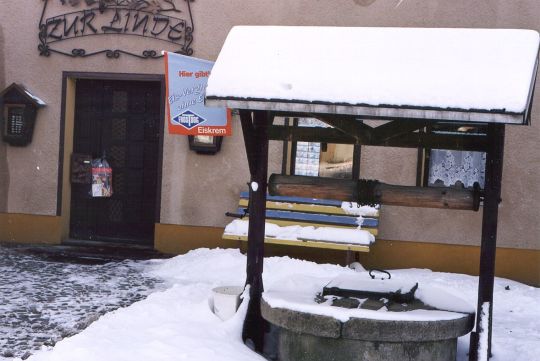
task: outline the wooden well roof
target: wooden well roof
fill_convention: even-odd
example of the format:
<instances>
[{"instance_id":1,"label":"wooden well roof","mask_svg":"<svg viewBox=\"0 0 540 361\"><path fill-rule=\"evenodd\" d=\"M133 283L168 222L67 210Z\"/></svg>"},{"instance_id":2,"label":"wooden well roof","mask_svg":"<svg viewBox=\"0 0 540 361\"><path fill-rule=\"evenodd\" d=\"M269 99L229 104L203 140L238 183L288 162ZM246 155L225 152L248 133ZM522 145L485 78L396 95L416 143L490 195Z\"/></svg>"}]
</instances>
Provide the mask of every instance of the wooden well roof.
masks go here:
<instances>
[{"instance_id":1,"label":"wooden well roof","mask_svg":"<svg viewBox=\"0 0 540 361\"><path fill-rule=\"evenodd\" d=\"M364 119L406 119L410 120L516 124L528 124L538 63L539 35L534 30L481 29L371 28L240 26L231 30L210 76L206 96L206 104L239 109L267 110L279 113L322 114L337 114Z\"/></svg>"}]
</instances>

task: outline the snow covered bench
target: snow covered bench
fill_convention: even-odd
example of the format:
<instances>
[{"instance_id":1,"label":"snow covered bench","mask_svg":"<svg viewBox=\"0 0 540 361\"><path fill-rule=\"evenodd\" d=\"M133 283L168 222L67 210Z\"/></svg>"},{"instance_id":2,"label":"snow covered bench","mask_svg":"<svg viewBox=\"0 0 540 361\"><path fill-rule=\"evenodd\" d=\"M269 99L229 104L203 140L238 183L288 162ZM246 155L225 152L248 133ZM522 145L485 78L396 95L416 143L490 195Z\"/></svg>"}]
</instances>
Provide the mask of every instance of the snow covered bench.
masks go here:
<instances>
[{"instance_id":1,"label":"snow covered bench","mask_svg":"<svg viewBox=\"0 0 540 361\"><path fill-rule=\"evenodd\" d=\"M276 196L267 196L266 209L265 243L273 244L343 250L355 252L368 252L371 244L375 241L375 237L378 233L379 215L378 208L365 206L359 207L354 203L332 200ZM226 226L222 239L247 241L249 209L249 192L241 192L238 211L234 214L228 213L226 215L239 217Z\"/></svg>"}]
</instances>

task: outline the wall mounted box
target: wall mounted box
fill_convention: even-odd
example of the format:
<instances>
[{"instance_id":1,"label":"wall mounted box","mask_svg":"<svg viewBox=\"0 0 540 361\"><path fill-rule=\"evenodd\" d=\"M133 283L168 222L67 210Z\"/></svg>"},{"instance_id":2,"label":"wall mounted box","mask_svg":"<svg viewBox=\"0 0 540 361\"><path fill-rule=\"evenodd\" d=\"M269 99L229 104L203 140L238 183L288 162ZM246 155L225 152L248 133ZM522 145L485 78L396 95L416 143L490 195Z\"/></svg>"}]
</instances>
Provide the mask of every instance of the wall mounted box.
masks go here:
<instances>
[{"instance_id":1,"label":"wall mounted box","mask_svg":"<svg viewBox=\"0 0 540 361\"><path fill-rule=\"evenodd\" d=\"M80 184L92 184L92 156L87 154L71 153L71 168L70 177L71 183Z\"/></svg>"},{"instance_id":2,"label":"wall mounted box","mask_svg":"<svg viewBox=\"0 0 540 361\"><path fill-rule=\"evenodd\" d=\"M188 136L190 150L194 151L199 154L208 154L213 155L220 151L221 146L223 137L219 136L200 136Z\"/></svg>"},{"instance_id":3,"label":"wall mounted box","mask_svg":"<svg viewBox=\"0 0 540 361\"><path fill-rule=\"evenodd\" d=\"M46 105L42 100L32 94L20 84L13 83L0 93L0 100L1 110L0 115L2 118L2 137L4 141L14 146L25 146L31 142L38 109Z\"/></svg>"}]
</instances>

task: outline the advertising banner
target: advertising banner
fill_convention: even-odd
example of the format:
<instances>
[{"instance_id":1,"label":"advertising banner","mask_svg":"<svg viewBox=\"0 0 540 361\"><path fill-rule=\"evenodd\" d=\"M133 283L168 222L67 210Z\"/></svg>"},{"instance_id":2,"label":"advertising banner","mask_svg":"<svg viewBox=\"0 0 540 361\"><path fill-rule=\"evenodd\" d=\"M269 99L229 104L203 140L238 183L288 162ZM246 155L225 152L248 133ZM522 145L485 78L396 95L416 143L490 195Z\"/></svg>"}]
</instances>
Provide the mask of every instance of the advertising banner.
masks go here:
<instances>
[{"instance_id":1,"label":"advertising banner","mask_svg":"<svg viewBox=\"0 0 540 361\"><path fill-rule=\"evenodd\" d=\"M216 136L226 136L231 135L231 120L230 111L225 108L206 107L204 103L205 93L208 78L214 63L209 61L173 53L165 52L165 59L167 99L166 98L167 119L169 134Z\"/></svg>"}]
</instances>

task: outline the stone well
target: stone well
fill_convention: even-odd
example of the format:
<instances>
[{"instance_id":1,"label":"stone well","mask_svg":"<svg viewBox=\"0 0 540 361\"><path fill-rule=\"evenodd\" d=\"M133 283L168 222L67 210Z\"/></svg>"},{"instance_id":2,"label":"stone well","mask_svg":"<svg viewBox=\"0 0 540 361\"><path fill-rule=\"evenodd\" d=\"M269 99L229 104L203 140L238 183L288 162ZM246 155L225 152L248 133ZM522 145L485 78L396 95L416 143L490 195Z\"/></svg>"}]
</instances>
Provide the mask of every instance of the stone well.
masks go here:
<instances>
[{"instance_id":1,"label":"stone well","mask_svg":"<svg viewBox=\"0 0 540 361\"><path fill-rule=\"evenodd\" d=\"M346 322L342 322L332 317L280 308L272 308L262 299L261 308L263 317L279 330L277 352L279 361L435 361L456 361L457 338L470 332L474 324L474 314L464 314L456 319L431 321L385 320L358 318L351 318Z\"/></svg>"}]
</instances>

